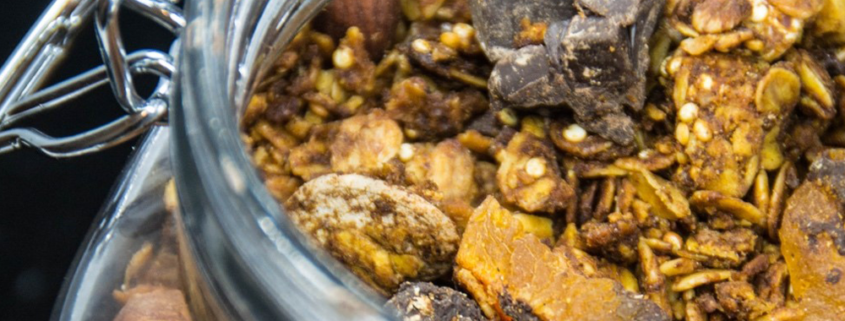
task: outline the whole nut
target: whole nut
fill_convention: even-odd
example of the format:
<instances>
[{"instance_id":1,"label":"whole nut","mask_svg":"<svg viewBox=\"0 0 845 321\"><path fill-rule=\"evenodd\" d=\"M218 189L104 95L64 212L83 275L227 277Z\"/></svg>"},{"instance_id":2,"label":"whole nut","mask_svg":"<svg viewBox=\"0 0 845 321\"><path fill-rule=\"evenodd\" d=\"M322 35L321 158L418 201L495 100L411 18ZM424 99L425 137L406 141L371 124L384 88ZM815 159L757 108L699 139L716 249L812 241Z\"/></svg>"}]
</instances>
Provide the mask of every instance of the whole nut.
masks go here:
<instances>
[{"instance_id":1,"label":"whole nut","mask_svg":"<svg viewBox=\"0 0 845 321\"><path fill-rule=\"evenodd\" d=\"M359 28L366 37L366 47L371 59L376 60L380 59L388 48L392 45L397 27L401 17L400 5L398 0L333 0L316 18L312 26L317 30L328 34L333 37L336 41L344 37L348 28L355 26Z\"/></svg>"}]
</instances>

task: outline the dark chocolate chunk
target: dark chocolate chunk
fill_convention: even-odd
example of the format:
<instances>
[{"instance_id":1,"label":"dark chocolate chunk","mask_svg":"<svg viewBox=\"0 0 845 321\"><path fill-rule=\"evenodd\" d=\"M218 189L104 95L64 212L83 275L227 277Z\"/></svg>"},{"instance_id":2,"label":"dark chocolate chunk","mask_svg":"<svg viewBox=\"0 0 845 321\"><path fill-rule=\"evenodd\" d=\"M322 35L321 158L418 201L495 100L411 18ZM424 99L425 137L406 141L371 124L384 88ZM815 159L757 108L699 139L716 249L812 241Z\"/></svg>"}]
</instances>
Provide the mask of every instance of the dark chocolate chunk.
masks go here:
<instances>
[{"instance_id":1,"label":"dark chocolate chunk","mask_svg":"<svg viewBox=\"0 0 845 321\"><path fill-rule=\"evenodd\" d=\"M496 137L501 130L502 126L497 120L496 113L502 109L499 103L493 102L495 103L491 103L491 108L482 114L476 117L470 121L466 128L468 130L475 130L485 136Z\"/></svg>"},{"instance_id":2,"label":"dark chocolate chunk","mask_svg":"<svg viewBox=\"0 0 845 321\"><path fill-rule=\"evenodd\" d=\"M396 47L399 51L407 56L416 65L427 71L444 78L454 80L456 73L472 75L481 78L487 78L490 72L489 68L486 63L481 63L476 59L459 54L452 49L432 39L439 37L440 30L429 24L413 23L409 32L410 36L404 42L397 45ZM420 52L412 49L412 43L418 39L423 39L430 42L435 50L428 52ZM433 51L437 51L450 52L454 59L436 59Z\"/></svg>"},{"instance_id":3,"label":"dark chocolate chunk","mask_svg":"<svg viewBox=\"0 0 845 321\"><path fill-rule=\"evenodd\" d=\"M575 14L575 10L572 4L572 0L471 0L471 8L473 19L473 23L477 31L478 37L490 61L498 61L516 49L514 41L521 30L521 23L525 18L532 23L545 23L550 24L557 21L567 19Z\"/></svg>"},{"instance_id":4,"label":"dark chocolate chunk","mask_svg":"<svg viewBox=\"0 0 845 321\"><path fill-rule=\"evenodd\" d=\"M548 8L537 8L539 1L474 0L472 4L475 22L479 27L479 39L491 59L497 62L488 84L492 96L509 107L526 108L568 106L574 111L578 123L591 132L622 145L633 143L634 123L624 112L626 106L638 112L645 102L645 74L649 64L648 40L655 28L664 0L577 0L579 5L594 12L599 16L578 15L559 7L572 4L564 1ZM515 34L515 23L528 16L532 10L542 12L545 18L554 17L554 20L536 20L548 23L543 45L529 46L517 49L512 44ZM525 7L528 13L520 11L515 7Z\"/></svg>"},{"instance_id":5,"label":"dark chocolate chunk","mask_svg":"<svg viewBox=\"0 0 845 321\"><path fill-rule=\"evenodd\" d=\"M638 110L644 105L646 97L645 86L646 88L646 74L650 61L648 42L655 30L659 18L664 6L665 0L640 0L637 16L635 24L631 27L633 36L633 64L635 72L634 77L634 81L630 86L628 97L635 99L629 102L630 106Z\"/></svg>"},{"instance_id":6,"label":"dark chocolate chunk","mask_svg":"<svg viewBox=\"0 0 845 321\"><path fill-rule=\"evenodd\" d=\"M584 18L577 16L572 19L559 42L551 43L545 43L547 47L561 46L560 55L550 58L557 60L559 65L563 67L561 71L571 87L575 88L594 87L597 98L606 91L616 95L624 92L634 76L633 65L631 59L628 34L626 30L607 18L591 17ZM555 41L547 37L546 41Z\"/></svg>"},{"instance_id":7,"label":"dark chocolate chunk","mask_svg":"<svg viewBox=\"0 0 845 321\"><path fill-rule=\"evenodd\" d=\"M489 80L489 90L494 97L522 107L531 107L545 105L558 105L564 102L564 98L567 91L565 82L559 77L555 77L551 72L549 61L544 46L529 46L520 49L500 60L496 65Z\"/></svg>"},{"instance_id":8,"label":"dark chocolate chunk","mask_svg":"<svg viewBox=\"0 0 845 321\"><path fill-rule=\"evenodd\" d=\"M651 301L643 298L633 293L627 291L623 294L626 298L617 308L617 315L619 315L622 320L643 321L668 321L672 320L658 305Z\"/></svg>"},{"instance_id":9,"label":"dark chocolate chunk","mask_svg":"<svg viewBox=\"0 0 845 321\"><path fill-rule=\"evenodd\" d=\"M534 315L530 306L522 301L514 300L506 289L499 297L499 301L503 311L503 313L514 320L525 321L540 321L541 319L535 315Z\"/></svg>"},{"instance_id":10,"label":"dark chocolate chunk","mask_svg":"<svg viewBox=\"0 0 845 321\"><path fill-rule=\"evenodd\" d=\"M558 21L548 26L544 39L544 43L546 47L547 53L551 62L556 68L561 69L564 67L560 58L558 57L562 57L562 50L561 41L568 29L570 21L570 19Z\"/></svg>"},{"instance_id":11,"label":"dark chocolate chunk","mask_svg":"<svg viewBox=\"0 0 845 321\"><path fill-rule=\"evenodd\" d=\"M825 278L826 282L832 285L833 285L837 284L841 279L842 273L841 269L835 268L831 269Z\"/></svg>"},{"instance_id":12,"label":"dark chocolate chunk","mask_svg":"<svg viewBox=\"0 0 845 321\"><path fill-rule=\"evenodd\" d=\"M609 18L615 22L613 23L623 26L629 26L635 22L637 13L639 6L639 0L576 0L576 3L582 7L585 8L598 15Z\"/></svg>"},{"instance_id":13,"label":"dark chocolate chunk","mask_svg":"<svg viewBox=\"0 0 845 321\"><path fill-rule=\"evenodd\" d=\"M395 309L396 317L400 320L435 321L465 321L488 320L483 314L476 302L463 293L448 287L441 287L425 282L414 283L404 282L399 290L385 305Z\"/></svg>"},{"instance_id":14,"label":"dark chocolate chunk","mask_svg":"<svg viewBox=\"0 0 845 321\"><path fill-rule=\"evenodd\" d=\"M634 131L635 126L631 118L622 112L618 113L612 113L593 118L580 116L577 112L580 109L576 109L576 121L588 131L595 133L602 137L613 141L621 145L626 146L632 143L635 132Z\"/></svg>"}]
</instances>

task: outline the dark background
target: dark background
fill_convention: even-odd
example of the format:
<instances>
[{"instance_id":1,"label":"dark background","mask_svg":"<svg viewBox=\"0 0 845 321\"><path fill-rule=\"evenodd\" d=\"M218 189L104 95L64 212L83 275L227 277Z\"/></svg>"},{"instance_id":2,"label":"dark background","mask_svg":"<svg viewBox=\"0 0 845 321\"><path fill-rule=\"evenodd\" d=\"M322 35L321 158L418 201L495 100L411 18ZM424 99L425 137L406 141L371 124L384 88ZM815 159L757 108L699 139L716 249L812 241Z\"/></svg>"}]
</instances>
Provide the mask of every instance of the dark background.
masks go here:
<instances>
[{"instance_id":1,"label":"dark background","mask_svg":"<svg viewBox=\"0 0 845 321\"><path fill-rule=\"evenodd\" d=\"M108 196L137 141L133 140L100 153L68 159L52 159L32 149L25 149L0 156L0 303L0 320L44 320L48 319L71 264L98 212ZM55 136L68 135L103 123L121 114L121 110L114 101L108 87L75 101L62 110L54 112L27 124ZM0 12L0 62L4 62L50 2L46 0L9 0L3 2ZM127 51L142 48L166 49L172 38L168 32L124 10L120 17ZM71 49L68 58L51 78L51 82L67 78L102 64L92 26L90 22ZM153 83L148 81L142 85L142 92L148 91Z\"/></svg>"}]
</instances>

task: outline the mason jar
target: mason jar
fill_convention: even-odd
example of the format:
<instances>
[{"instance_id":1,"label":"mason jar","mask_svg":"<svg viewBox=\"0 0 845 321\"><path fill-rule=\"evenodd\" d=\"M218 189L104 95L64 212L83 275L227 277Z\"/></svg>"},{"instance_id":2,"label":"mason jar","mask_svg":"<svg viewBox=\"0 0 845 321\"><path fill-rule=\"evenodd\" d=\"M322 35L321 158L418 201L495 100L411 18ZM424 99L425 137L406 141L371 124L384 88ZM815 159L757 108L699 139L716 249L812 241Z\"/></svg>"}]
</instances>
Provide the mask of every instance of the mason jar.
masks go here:
<instances>
[{"instance_id":1,"label":"mason jar","mask_svg":"<svg viewBox=\"0 0 845 321\"><path fill-rule=\"evenodd\" d=\"M174 71L163 93L169 112L167 127L157 127L149 132L127 167L79 253L54 310L53 320L112 320L121 307L112 296L124 280L124 270L136 251L160 238L162 222L172 215L176 234L182 289L194 320L386 320L390 314L382 308L384 301L323 250L310 244L285 215L284 210L265 188L240 138L239 118L258 82L271 66L275 57L293 37L301 26L313 17L329 0L189 0L184 3L184 28L179 28L179 40L172 49ZM179 207L169 212L162 199L171 176L175 180ZM102 0L100 4L122 5L144 3L140 0ZM153 5L164 0L149 0Z\"/></svg>"}]
</instances>

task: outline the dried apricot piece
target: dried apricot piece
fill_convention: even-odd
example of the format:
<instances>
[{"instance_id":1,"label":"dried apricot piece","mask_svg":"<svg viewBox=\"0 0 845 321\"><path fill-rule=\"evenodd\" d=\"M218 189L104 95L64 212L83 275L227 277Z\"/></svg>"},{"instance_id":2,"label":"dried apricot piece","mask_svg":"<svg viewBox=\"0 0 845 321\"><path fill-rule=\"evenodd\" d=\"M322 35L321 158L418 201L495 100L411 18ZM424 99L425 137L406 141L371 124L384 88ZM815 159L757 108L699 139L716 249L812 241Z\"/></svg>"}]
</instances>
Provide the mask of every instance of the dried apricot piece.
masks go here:
<instances>
[{"instance_id":1,"label":"dried apricot piece","mask_svg":"<svg viewBox=\"0 0 845 321\"><path fill-rule=\"evenodd\" d=\"M780 232L781 248L787 263L794 295L807 315L805 320L835 320L845 312L845 284L840 280L845 267L845 257L842 253L842 238L845 234L842 217L843 213L841 202L816 183L806 182L799 187L787 203Z\"/></svg>"},{"instance_id":2,"label":"dried apricot piece","mask_svg":"<svg viewBox=\"0 0 845 321\"><path fill-rule=\"evenodd\" d=\"M790 277L792 292L798 302L798 306L805 314L804 320L832 320L839 319L845 311L845 284L842 280L842 275L845 270L845 225L842 193L844 188L845 174L842 170L845 166L845 150L831 150L824 153L810 168L811 172L808 178L792 195L787 202L779 234L781 241L781 250L786 261Z\"/></svg>"},{"instance_id":3,"label":"dried apricot piece","mask_svg":"<svg viewBox=\"0 0 845 321\"><path fill-rule=\"evenodd\" d=\"M585 320L604 321L641 320L669 320L668 316L654 303L625 290L619 282L608 278L589 278L581 272L572 249L566 246L551 249L532 234L525 232L520 222L506 209L502 208L494 198L490 197L475 211L463 236L456 260L458 265L455 274L456 279L477 301L487 317L520 320Z\"/></svg>"}]
</instances>

